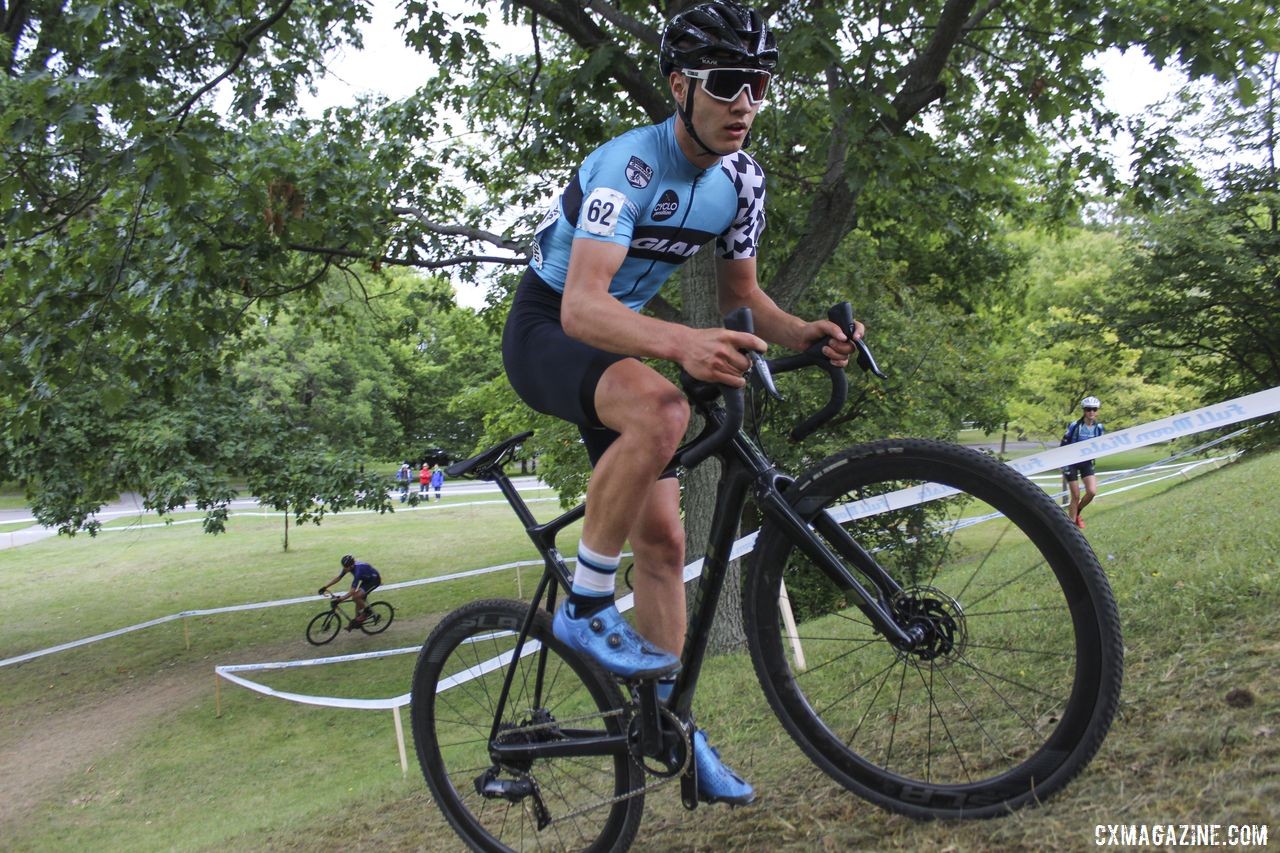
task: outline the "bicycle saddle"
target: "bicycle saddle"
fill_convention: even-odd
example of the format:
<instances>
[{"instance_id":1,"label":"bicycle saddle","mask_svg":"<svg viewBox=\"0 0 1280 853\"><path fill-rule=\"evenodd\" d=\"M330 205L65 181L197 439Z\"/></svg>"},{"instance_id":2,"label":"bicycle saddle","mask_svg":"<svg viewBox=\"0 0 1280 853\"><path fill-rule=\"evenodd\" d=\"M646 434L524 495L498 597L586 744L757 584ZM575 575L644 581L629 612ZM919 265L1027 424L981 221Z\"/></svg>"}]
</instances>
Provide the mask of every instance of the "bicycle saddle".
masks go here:
<instances>
[{"instance_id":1,"label":"bicycle saddle","mask_svg":"<svg viewBox=\"0 0 1280 853\"><path fill-rule=\"evenodd\" d=\"M505 455L533 435L533 431L527 431L520 434L513 436L473 457L463 461L455 463L446 469L446 474L451 478L456 478L468 476L473 474L482 479L488 479L489 470L496 465L500 465Z\"/></svg>"}]
</instances>

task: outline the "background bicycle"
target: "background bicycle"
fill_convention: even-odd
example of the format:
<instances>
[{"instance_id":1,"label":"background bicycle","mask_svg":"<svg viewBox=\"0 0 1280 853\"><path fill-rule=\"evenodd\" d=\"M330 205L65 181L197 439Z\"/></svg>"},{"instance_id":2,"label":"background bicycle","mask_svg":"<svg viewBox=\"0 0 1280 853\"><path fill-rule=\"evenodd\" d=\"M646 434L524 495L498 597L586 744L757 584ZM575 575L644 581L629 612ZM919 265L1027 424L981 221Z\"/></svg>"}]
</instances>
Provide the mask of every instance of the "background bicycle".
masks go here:
<instances>
[{"instance_id":1,"label":"background bicycle","mask_svg":"<svg viewBox=\"0 0 1280 853\"><path fill-rule=\"evenodd\" d=\"M386 630L394 619L394 608L386 601L369 602L367 606L368 614L363 622L355 624L354 616L349 614L338 601L339 596L333 593L328 593L324 596L331 602L326 609L312 618L306 629L306 638L312 645L323 645L333 640L345 625L349 630L357 627L366 634L373 635Z\"/></svg>"}]
</instances>

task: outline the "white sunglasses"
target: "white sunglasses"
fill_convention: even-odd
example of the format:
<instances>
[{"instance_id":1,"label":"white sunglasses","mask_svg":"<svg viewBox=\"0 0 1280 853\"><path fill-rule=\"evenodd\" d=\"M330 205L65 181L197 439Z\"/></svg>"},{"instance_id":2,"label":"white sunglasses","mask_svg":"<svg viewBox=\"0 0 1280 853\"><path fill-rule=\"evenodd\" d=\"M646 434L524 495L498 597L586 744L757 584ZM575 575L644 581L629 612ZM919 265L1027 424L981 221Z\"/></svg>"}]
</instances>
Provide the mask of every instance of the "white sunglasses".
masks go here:
<instances>
[{"instance_id":1,"label":"white sunglasses","mask_svg":"<svg viewBox=\"0 0 1280 853\"><path fill-rule=\"evenodd\" d=\"M681 73L687 77L701 81L700 86L708 95L717 100L730 103L735 102L743 90L747 91L748 100L754 106L764 102L771 76L769 72L758 69L744 68L710 68L708 69L681 69Z\"/></svg>"}]
</instances>

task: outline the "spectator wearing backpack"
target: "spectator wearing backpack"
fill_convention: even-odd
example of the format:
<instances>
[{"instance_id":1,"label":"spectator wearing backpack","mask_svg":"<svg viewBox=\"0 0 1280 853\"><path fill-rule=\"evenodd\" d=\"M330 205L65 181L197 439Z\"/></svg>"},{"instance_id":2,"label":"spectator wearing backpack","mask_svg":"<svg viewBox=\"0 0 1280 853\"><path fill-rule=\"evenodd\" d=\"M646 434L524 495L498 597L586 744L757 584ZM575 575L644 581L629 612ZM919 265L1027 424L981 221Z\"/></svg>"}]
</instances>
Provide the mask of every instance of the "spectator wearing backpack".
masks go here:
<instances>
[{"instance_id":1,"label":"spectator wearing backpack","mask_svg":"<svg viewBox=\"0 0 1280 853\"><path fill-rule=\"evenodd\" d=\"M1070 496L1068 510L1068 516L1078 528L1083 530L1085 526L1080 513L1097 495L1097 483L1094 460L1089 459L1062 468L1063 475L1066 480ZM1082 417L1069 424L1059 445L1063 446L1093 439L1105 434L1105 426L1097 420L1100 403L1097 397L1087 396L1081 401ZM1081 480L1084 486L1084 495L1080 490Z\"/></svg>"}]
</instances>

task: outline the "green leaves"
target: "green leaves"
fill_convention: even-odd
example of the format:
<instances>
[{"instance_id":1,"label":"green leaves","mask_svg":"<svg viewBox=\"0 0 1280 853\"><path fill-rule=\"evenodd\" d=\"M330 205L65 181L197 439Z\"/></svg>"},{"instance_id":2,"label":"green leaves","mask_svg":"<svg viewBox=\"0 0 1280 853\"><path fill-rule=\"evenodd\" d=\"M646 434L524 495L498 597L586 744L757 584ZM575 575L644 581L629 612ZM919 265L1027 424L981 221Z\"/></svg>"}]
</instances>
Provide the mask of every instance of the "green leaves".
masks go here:
<instances>
[{"instance_id":1,"label":"green leaves","mask_svg":"<svg viewBox=\"0 0 1280 853\"><path fill-rule=\"evenodd\" d=\"M445 307L437 284L400 280L396 291L377 282L373 271L397 264L447 269L461 278L485 279L483 256L515 257L552 192L597 144L669 109L652 47L664 16L652 4L621 0L606 9L474 0L461 9L431 0L402 4L404 38L436 64L417 93L399 104L371 98L307 119L297 115L297 100L339 46L356 44L369 4L319 0L161 0L145 3L57 2L33 1L0 78L0 404L0 469L28 485L46 519L77 527L115 487L136 487L170 508L183 497L209 507L216 528L229 472L253 473L271 458L232 428L252 423L282 453L308 448L285 479L268 487L303 507L310 477L330 509L349 499L351 460L403 441L469 449L488 413L491 431L527 414L505 395L494 356L496 328ZM969 30L928 3L780 4L775 17L785 57L772 104L760 117L754 152L769 172L769 222L762 265L770 289L789 305L803 305L807 291L844 290L862 306L896 305L875 318L886 331L929 337L915 317L943 324L954 363L980 363L974 343L1000 325L1017 299L996 215L1069 217L1080 201L1079 178L1115 181L1093 149L1116 121L1099 108L1098 79L1088 60L1110 45L1138 45L1158 62L1185 62L1191 73L1239 80L1241 94L1263 90L1260 80L1238 73L1275 46L1279 26L1270 3L1230 0L1202 9L1146 0L1015 3L984 6ZM962 408L983 418L999 387L952 378L934 395L915 387L902 398L937 411L893 410L926 431L942 432ZM1171 141L1147 127L1143 174L1152 204L1197 192ZM496 20L537 28L538 53L495 40L486 27ZM570 455L571 439L551 431L545 453ZM315 337L312 321L346 324L333 338ZM354 312L363 303L384 311L375 321ZM72 471L65 454L96 460ZM333 298L344 287L358 297L350 306ZM566 466L566 485L582 473ZM493 275L495 304L504 285Z\"/></svg>"}]
</instances>

